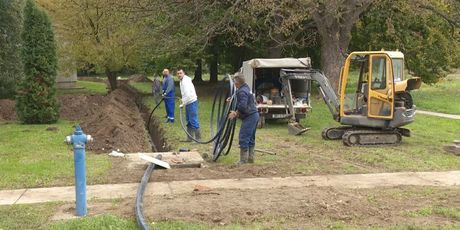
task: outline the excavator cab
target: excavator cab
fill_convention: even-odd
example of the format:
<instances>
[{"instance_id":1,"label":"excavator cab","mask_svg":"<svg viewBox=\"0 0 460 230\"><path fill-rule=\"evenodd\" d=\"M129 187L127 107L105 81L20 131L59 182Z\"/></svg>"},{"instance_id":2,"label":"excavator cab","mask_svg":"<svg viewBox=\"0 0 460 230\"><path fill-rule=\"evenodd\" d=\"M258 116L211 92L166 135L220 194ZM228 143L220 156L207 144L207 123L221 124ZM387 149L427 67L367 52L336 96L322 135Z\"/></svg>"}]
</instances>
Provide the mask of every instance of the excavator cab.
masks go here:
<instances>
[{"instance_id":1,"label":"excavator cab","mask_svg":"<svg viewBox=\"0 0 460 230\"><path fill-rule=\"evenodd\" d=\"M393 102L394 98L394 84L392 71L391 58L385 54L367 54L353 53L347 59L341 77L341 86L339 94L342 106L340 108L340 116L343 118L347 117L354 118L362 116L380 119L392 119L394 110Z\"/></svg>"},{"instance_id":2,"label":"excavator cab","mask_svg":"<svg viewBox=\"0 0 460 230\"><path fill-rule=\"evenodd\" d=\"M415 110L412 100L408 91L415 87L408 89L407 84L408 80L404 80L402 65L403 65L403 56L401 52L395 51L390 52L382 51L375 52L354 52L350 54L346 60L341 74L339 94L340 102L340 123L345 125L380 128L386 129L395 128L408 124L414 120ZM421 82L419 78L409 80ZM400 99L405 97L405 101Z\"/></svg>"},{"instance_id":3,"label":"excavator cab","mask_svg":"<svg viewBox=\"0 0 460 230\"><path fill-rule=\"evenodd\" d=\"M332 88L327 77L320 71L309 69L282 69L280 75L284 79L303 79L312 80L318 83L320 93L328 107L334 119L339 122L342 126L324 129L322 133L323 138L329 140L342 139L344 144L349 146L360 145L372 145L397 144L402 140L402 136L410 136L410 130L401 127L414 121L416 108L409 91L420 88L421 82L419 78L404 79L404 55L398 51L366 51L364 52L353 52L347 58L341 72L338 93Z\"/></svg>"}]
</instances>

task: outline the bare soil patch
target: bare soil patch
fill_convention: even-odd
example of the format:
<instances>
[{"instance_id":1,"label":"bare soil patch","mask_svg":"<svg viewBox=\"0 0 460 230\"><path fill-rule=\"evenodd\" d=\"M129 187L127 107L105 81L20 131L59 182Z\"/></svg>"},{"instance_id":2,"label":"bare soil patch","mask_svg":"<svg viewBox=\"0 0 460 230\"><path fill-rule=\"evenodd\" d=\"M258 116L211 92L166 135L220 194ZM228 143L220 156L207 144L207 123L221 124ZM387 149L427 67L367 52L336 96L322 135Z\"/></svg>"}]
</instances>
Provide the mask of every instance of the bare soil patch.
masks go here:
<instances>
[{"instance_id":1,"label":"bare soil patch","mask_svg":"<svg viewBox=\"0 0 460 230\"><path fill-rule=\"evenodd\" d=\"M14 100L6 99L0 99L0 120L12 121L17 119L15 109L15 102Z\"/></svg>"},{"instance_id":2,"label":"bare soil patch","mask_svg":"<svg viewBox=\"0 0 460 230\"><path fill-rule=\"evenodd\" d=\"M174 181L189 180L212 179L248 178L280 176L287 175L284 173L279 173L279 169L274 165L265 166L255 165L246 165L239 167L234 167L218 163L210 163L201 168L175 168L171 170L156 170L150 181ZM128 160L121 158L113 158L111 163L115 166L110 171L110 175L107 183L126 183L139 182L147 166L147 164L141 166L131 164Z\"/></svg>"},{"instance_id":3,"label":"bare soil patch","mask_svg":"<svg viewBox=\"0 0 460 230\"><path fill-rule=\"evenodd\" d=\"M426 215L412 214L423 208L439 208L454 209L460 206L459 188L415 187L404 187L369 189L348 189L324 187L306 187L302 188L290 188L255 190L209 190L171 196L148 196L144 197L144 213L150 222L173 220L206 224L210 226L226 225L233 223L239 223L249 228L254 224L260 225L265 229L327 229L339 225L352 227L358 229L367 229L373 227L408 226L428 226L436 228L448 225L460 225L460 221L456 217L447 215L437 214ZM111 207L100 202L101 209L90 214L95 215L102 213L113 213L125 217L134 218L134 199L125 199L117 203L111 202Z\"/></svg>"}]
</instances>

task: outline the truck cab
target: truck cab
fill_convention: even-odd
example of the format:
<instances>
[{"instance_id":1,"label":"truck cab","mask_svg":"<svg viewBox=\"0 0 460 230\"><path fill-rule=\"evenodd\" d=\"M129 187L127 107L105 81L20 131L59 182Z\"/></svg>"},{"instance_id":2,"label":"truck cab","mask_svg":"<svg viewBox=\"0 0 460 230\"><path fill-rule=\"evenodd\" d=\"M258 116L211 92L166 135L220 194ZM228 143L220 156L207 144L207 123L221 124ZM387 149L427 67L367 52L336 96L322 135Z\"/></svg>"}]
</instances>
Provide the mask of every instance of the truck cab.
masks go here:
<instances>
[{"instance_id":1,"label":"truck cab","mask_svg":"<svg viewBox=\"0 0 460 230\"><path fill-rule=\"evenodd\" d=\"M297 121L306 117L306 115L311 109L310 99L311 93L311 80L301 79L291 79L287 82L283 82L280 76L281 69L311 69L311 62L310 58L289 58L267 59L258 58L243 62L239 72L244 75L245 79L257 101L257 108L260 114L259 128L265 127L265 119L293 119L289 111L289 107L286 97L286 89L289 87L292 95L292 100L288 100L291 101L295 110L295 120Z\"/></svg>"}]
</instances>

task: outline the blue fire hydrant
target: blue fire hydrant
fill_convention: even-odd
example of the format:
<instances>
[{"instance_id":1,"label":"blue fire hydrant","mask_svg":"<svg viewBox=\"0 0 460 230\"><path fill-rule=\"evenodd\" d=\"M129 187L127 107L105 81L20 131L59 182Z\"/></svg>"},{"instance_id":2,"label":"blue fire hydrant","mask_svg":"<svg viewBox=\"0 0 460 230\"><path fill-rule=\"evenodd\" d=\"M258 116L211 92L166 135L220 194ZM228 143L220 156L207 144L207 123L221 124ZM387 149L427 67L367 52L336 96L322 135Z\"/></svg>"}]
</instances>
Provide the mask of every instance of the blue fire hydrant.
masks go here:
<instances>
[{"instance_id":1,"label":"blue fire hydrant","mask_svg":"<svg viewBox=\"0 0 460 230\"><path fill-rule=\"evenodd\" d=\"M86 143L93 141L91 135L84 134L80 126L77 124L74 134L66 137L66 142L73 145L74 155L75 180L76 204L76 216L86 216L87 212L86 182L86 174L85 151L85 147Z\"/></svg>"}]
</instances>

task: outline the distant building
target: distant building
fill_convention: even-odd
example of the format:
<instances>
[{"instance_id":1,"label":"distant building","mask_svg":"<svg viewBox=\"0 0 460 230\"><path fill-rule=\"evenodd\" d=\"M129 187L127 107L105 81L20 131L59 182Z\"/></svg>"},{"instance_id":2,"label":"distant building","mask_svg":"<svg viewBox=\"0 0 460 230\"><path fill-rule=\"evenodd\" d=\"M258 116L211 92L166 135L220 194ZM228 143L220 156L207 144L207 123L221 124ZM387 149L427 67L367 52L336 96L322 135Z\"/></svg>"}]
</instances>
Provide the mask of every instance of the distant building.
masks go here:
<instances>
[{"instance_id":1,"label":"distant building","mask_svg":"<svg viewBox=\"0 0 460 230\"><path fill-rule=\"evenodd\" d=\"M77 70L73 70L75 71L58 71L58 74L56 80L57 84L57 88L74 88L76 87L77 77Z\"/></svg>"}]
</instances>

